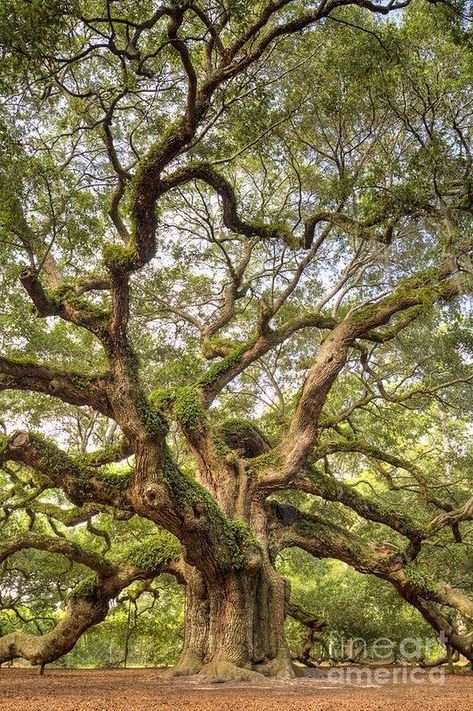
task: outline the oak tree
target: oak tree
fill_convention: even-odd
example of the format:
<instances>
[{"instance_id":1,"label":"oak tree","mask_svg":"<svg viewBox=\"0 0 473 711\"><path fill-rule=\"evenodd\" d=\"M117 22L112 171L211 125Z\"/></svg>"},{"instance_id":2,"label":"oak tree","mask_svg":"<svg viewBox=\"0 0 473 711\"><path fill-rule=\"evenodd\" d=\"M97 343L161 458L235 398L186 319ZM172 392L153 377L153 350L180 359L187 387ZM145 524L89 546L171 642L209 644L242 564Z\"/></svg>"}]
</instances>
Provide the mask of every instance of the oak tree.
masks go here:
<instances>
[{"instance_id":1,"label":"oak tree","mask_svg":"<svg viewBox=\"0 0 473 711\"><path fill-rule=\"evenodd\" d=\"M468 299L472 289L472 59L468 4L402 0L224 1L4 0L0 12L2 46L0 194L3 329L0 360L3 421L1 562L28 548L62 555L90 571L70 594L64 618L45 634L9 633L0 638L0 663L21 656L42 667L70 650L85 630L105 618L109 602L131 583L169 572L186 585L185 641L175 672L225 678L294 674L283 627L286 613L314 624L308 613L291 605L287 581L275 568L280 552L295 546L317 557L333 558L387 581L466 657L473 660L470 522L473 517L466 420L471 409L471 328ZM99 530L100 517L123 522L145 539L127 546L110 539L104 550L78 540L75 529Z\"/></svg>"}]
</instances>

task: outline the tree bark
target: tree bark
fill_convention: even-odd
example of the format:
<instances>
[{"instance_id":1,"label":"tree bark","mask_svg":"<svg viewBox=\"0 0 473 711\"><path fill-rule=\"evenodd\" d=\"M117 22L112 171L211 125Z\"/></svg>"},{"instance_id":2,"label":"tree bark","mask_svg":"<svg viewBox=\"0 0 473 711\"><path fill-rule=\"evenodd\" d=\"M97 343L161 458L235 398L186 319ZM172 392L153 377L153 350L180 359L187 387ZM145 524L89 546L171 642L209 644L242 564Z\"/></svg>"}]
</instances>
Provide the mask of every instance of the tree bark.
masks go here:
<instances>
[{"instance_id":1,"label":"tree bark","mask_svg":"<svg viewBox=\"0 0 473 711\"><path fill-rule=\"evenodd\" d=\"M187 577L184 643L180 658L175 668L169 671L171 675L184 675L198 673L215 681L246 679L256 678L256 672L281 678L292 677L294 673L284 634L284 622L287 593L286 582L267 562L255 570L250 568L232 572L219 580L206 581L200 572L193 570Z\"/></svg>"}]
</instances>

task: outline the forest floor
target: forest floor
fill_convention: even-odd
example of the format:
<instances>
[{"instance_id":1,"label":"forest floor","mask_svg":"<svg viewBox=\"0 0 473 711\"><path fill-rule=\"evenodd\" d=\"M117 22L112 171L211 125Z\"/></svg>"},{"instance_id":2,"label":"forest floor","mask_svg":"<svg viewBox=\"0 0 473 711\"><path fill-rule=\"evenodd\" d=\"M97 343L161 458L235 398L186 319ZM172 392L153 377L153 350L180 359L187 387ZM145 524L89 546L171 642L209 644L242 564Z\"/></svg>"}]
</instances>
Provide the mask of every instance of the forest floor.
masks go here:
<instances>
[{"instance_id":1,"label":"forest floor","mask_svg":"<svg viewBox=\"0 0 473 711\"><path fill-rule=\"evenodd\" d=\"M393 669L380 675L377 671L352 667L341 670L314 670L312 678L300 678L285 682L265 680L253 683L206 684L196 678L164 680L156 670L145 669L115 670L77 670L48 669L41 678L34 669L0 668L0 711L179 711L189 709L196 711L397 711L417 711L425 709L429 711L471 711L473 707L473 676L465 673L445 674L444 678L432 671Z\"/></svg>"}]
</instances>

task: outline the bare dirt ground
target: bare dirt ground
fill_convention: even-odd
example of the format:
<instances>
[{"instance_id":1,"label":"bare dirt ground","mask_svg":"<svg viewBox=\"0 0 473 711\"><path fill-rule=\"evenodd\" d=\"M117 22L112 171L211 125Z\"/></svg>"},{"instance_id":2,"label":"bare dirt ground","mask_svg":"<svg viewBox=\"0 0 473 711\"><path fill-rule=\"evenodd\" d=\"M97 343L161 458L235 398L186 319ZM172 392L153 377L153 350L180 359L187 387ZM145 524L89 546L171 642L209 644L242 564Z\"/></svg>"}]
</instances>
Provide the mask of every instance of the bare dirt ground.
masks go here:
<instances>
[{"instance_id":1,"label":"bare dirt ground","mask_svg":"<svg viewBox=\"0 0 473 711\"><path fill-rule=\"evenodd\" d=\"M41 678L34 669L2 668L0 672L0 711L179 711L189 709L196 711L422 711L471 711L473 707L473 676L466 674L447 674L443 679L427 671L415 670L414 677L406 670L392 670L375 678L372 671L361 674L357 668L342 671L344 678L340 680L339 671L315 671L313 677L283 682L264 680L255 684L243 683L207 684L194 678L165 680L154 670L69 670L49 669Z\"/></svg>"}]
</instances>

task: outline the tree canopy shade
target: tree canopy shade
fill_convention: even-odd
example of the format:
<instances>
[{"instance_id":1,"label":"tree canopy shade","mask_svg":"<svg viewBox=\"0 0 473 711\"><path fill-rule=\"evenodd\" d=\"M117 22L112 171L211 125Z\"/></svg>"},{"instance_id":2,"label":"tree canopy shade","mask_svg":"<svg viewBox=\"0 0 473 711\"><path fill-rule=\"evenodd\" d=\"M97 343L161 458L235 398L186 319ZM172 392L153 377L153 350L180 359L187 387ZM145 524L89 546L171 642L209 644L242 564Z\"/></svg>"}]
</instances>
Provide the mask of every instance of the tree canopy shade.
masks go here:
<instances>
[{"instance_id":1,"label":"tree canopy shade","mask_svg":"<svg viewBox=\"0 0 473 711\"><path fill-rule=\"evenodd\" d=\"M293 674L283 623L290 609L288 584L275 568L281 550L297 546L316 557L334 558L387 581L463 654L473 661L472 464L468 417L472 408L472 156L473 57L468 3L352 0L201 1L4 0L1 6L0 212L2 277L0 383L2 409L0 562L30 548L67 557L81 580L70 593L65 617L44 636L15 632L0 637L0 663L20 656L42 666L68 652L85 630L105 618L109 603L130 583L170 572L186 585L185 645L175 671L243 679L258 671L281 676Z\"/></svg>"}]
</instances>

